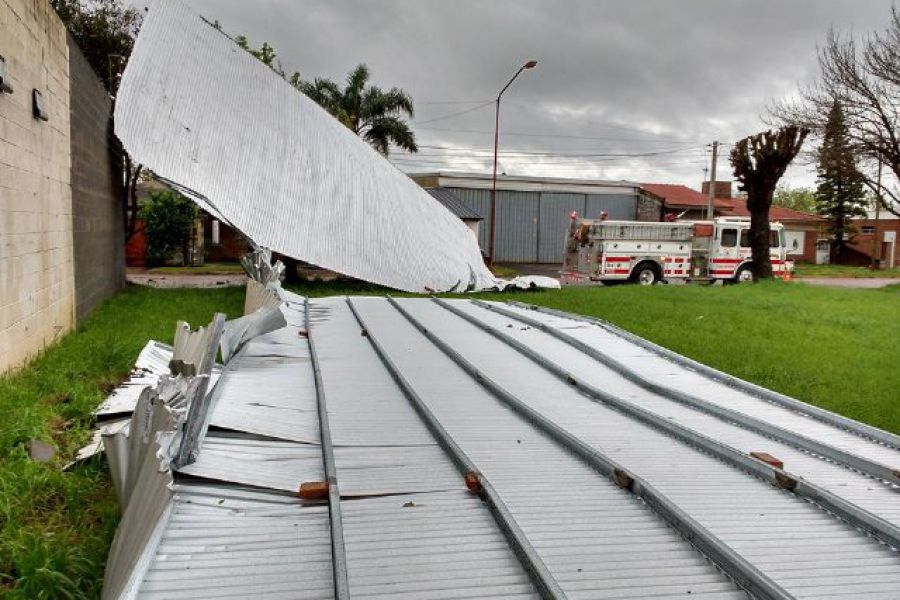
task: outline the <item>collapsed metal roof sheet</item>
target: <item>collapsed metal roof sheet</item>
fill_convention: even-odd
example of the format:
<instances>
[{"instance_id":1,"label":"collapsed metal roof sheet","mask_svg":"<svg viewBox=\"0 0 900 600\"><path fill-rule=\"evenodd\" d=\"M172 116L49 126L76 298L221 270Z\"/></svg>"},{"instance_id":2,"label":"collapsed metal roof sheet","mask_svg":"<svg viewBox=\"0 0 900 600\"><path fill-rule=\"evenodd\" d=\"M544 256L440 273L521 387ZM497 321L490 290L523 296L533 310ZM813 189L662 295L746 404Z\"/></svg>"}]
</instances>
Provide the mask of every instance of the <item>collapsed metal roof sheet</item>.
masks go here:
<instances>
[{"instance_id":1,"label":"collapsed metal roof sheet","mask_svg":"<svg viewBox=\"0 0 900 600\"><path fill-rule=\"evenodd\" d=\"M162 511L148 487L147 513L129 555L136 561L131 598L254 596L321 598L717 598L895 598L900 561L900 508L897 480L900 438L701 367L600 321L497 302L370 298L305 300L285 293L284 328L254 337L226 366L213 393L211 424L195 463L171 474L171 495ZM323 455L330 446L340 495L327 503L296 497L300 482L323 479ZM347 594L334 592L339 559L346 571ZM327 410L327 446L315 414L321 406ZM334 547L335 510L340 516L341 552ZM752 456L763 451L785 462L782 467ZM237 406L239 414L218 425Z\"/></svg>"},{"instance_id":2,"label":"collapsed metal roof sheet","mask_svg":"<svg viewBox=\"0 0 900 600\"><path fill-rule=\"evenodd\" d=\"M490 288L498 284L483 262L478 244L468 228L361 139L205 20L177 0L158 0L151 3L122 80L115 107L115 131L136 163L142 164L262 245L284 254L347 275L403 290L419 292Z\"/></svg>"}]
</instances>

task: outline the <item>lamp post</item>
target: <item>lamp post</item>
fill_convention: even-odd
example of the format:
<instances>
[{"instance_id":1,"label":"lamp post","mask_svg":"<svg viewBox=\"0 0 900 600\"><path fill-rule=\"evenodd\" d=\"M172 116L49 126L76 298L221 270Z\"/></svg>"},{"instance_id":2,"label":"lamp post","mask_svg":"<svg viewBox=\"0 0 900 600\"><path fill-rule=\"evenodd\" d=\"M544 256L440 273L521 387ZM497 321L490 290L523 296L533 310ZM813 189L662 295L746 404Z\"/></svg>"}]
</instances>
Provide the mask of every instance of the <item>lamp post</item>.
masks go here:
<instances>
[{"instance_id":1,"label":"lamp post","mask_svg":"<svg viewBox=\"0 0 900 600\"><path fill-rule=\"evenodd\" d=\"M495 129L492 185L490 199L490 224L488 256L489 264L493 265L494 260L496 218L496 189L498 156L499 136L499 114L501 97L523 70L534 68L537 64L537 60L529 60L520 67L512 77L500 91L497 95L495 109Z\"/></svg>"}]
</instances>

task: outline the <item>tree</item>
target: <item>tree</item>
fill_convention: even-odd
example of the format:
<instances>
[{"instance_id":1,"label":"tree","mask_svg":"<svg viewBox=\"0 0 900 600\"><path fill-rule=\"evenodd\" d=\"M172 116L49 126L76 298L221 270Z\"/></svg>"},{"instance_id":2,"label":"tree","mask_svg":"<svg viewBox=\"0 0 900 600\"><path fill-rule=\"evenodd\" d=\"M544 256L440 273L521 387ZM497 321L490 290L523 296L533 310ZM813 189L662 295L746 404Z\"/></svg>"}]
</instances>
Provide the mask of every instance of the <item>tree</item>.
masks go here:
<instances>
[{"instance_id":1,"label":"tree","mask_svg":"<svg viewBox=\"0 0 900 600\"><path fill-rule=\"evenodd\" d=\"M162 265L180 249L182 255L182 263L186 265L189 261L189 249L191 232L197 216L197 207L193 202L171 191L150 193L148 202L141 208L141 217L145 220L148 243L147 254L147 261L150 266Z\"/></svg>"},{"instance_id":2,"label":"tree","mask_svg":"<svg viewBox=\"0 0 900 600\"><path fill-rule=\"evenodd\" d=\"M740 182L739 190L747 192L747 207L751 215L750 236L752 257L751 268L755 280L767 279L773 277L770 256L770 238L769 211L777 184L790 163L799 151L808 133L807 129L791 126L787 126L774 131L771 130L747 137L737 142L731 153L730 158L736 179Z\"/></svg>"},{"instance_id":3,"label":"tree","mask_svg":"<svg viewBox=\"0 0 900 600\"><path fill-rule=\"evenodd\" d=\"M810 213L816 212L816 197L814 189L799 187L795 188L783 186L779 186L774 193L772 204L776 206L798 211Z\"/></svg>"},{"instance_id":4,"label":"tree","mask_svg":"<svg viewBox=\"0 0 900 600\"><path fill-rule=\"evenodd\" d=\"M142 21L142 15L136 8L124 5L121 0L51 0L51 4L72 35L84 55L109 92L114 96L118 86L119 80L132 50L134 42Z\"/></svg>"},{"instance_id":5,"label":"tree","mask_svg":"<svg viewBox=\"0 0 900 600\"><path fill-rule=\"evenodd\" d=\"M867 203L864 188L864 177L857 167L857 163L849 139L843 111L839 101L834 101L823 135L822 144L817 153L818 165L818 185L816 193L817 211L828 219L830 232L832 236L831 250L833 262L840 262L847 244L847 240L854 232L851 219L856 216L865 216Z\"/></svg>"},{"instance_id":6,"label":"tree","mask_svg":"<svg viewBox=\"0 0 900 600\"><path fill-rule=\"evenodd\" d=\"M303 81L298 77L290 79L292 84L324 108L355 133L364 139L383 155L389 155L391 144L414 153L418 150L415 137L404 118L414 116L413 101L407 92L397 87L384 91L379 87L368 84L370 74L366 64L360 64L348 74L346 86L342 89L336 82L318 77L311 82Z\"/></svg>"},{"instance_id":7,"label":"tree","mask_svg":"<svg viewBox=\"0 0 900 600\"><path fill-rule=\"evenodd\" d=\"M818 83L802 89L799 100L775 103L772 109L773 116L779 121L810 129L818 135L824 134L834 102L839 102L844 112L848 144L857 157L865 159L862 171L865 186L878 195L876 171L878 162L882 162L896 178L900 179L900 124L897 117L900 100L900 9L894 5L891 12L891 20L885 30L868 36L858 43L852 36L844 36L831 29L819 54L821 79ZM882 186L880 197L884 209L900 217L900 191Z\"/></svg>"}]
</instances>

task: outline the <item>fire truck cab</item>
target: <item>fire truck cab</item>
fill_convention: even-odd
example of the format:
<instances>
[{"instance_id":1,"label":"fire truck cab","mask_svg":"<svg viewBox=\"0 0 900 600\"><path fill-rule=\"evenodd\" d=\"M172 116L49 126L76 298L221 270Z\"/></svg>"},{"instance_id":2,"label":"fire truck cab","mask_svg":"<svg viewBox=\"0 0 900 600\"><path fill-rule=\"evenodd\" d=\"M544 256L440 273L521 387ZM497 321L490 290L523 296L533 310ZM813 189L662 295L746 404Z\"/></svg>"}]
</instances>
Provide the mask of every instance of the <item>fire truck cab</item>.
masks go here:
<instances>
[{"instance_id":1,"label":"fire truck cab","mask_svg":"<svg viewBox=\"0 0 900 600\"><path fill-rule=\"evenodd\" d=\"M647 222L580 219L573 215L567 238L561 279L568 283L590 280L611 283L629 281L645 285L678 279L711 282L720 281L737 283L752 281L749 218L723 217L710 221ZM773 272L776 277L789 278L794 264L786 259L783 225L771 222L770 250Z\"/></svg>"}]
</instances>

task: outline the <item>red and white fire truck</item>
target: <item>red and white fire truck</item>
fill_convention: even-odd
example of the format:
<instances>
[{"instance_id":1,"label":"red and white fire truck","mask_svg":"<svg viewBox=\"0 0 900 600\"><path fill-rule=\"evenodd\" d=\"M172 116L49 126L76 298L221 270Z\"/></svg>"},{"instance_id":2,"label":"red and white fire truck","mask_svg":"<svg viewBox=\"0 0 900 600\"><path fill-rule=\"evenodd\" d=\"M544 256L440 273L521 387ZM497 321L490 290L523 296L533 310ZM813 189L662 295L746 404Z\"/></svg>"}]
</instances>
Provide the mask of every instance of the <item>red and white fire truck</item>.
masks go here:
<instances>
[{"instance_id":1,"label":"red and white fire truck","mask_svg":"<svg viewBox=\"0 0 900 600\"><path fill-rule=\"evenodd\" d=\"M724 217L709 221L648 222L581 219L573 214L567 240L562 275L562 282L599 281L610 283L629 281L645 285L674 280L741 282L752 281L749 218ZM793 262L786 260L783 225L771 222L770 248L773 273L776 277L789 279L793 270Z\"/></svg>"}]
</instances>

